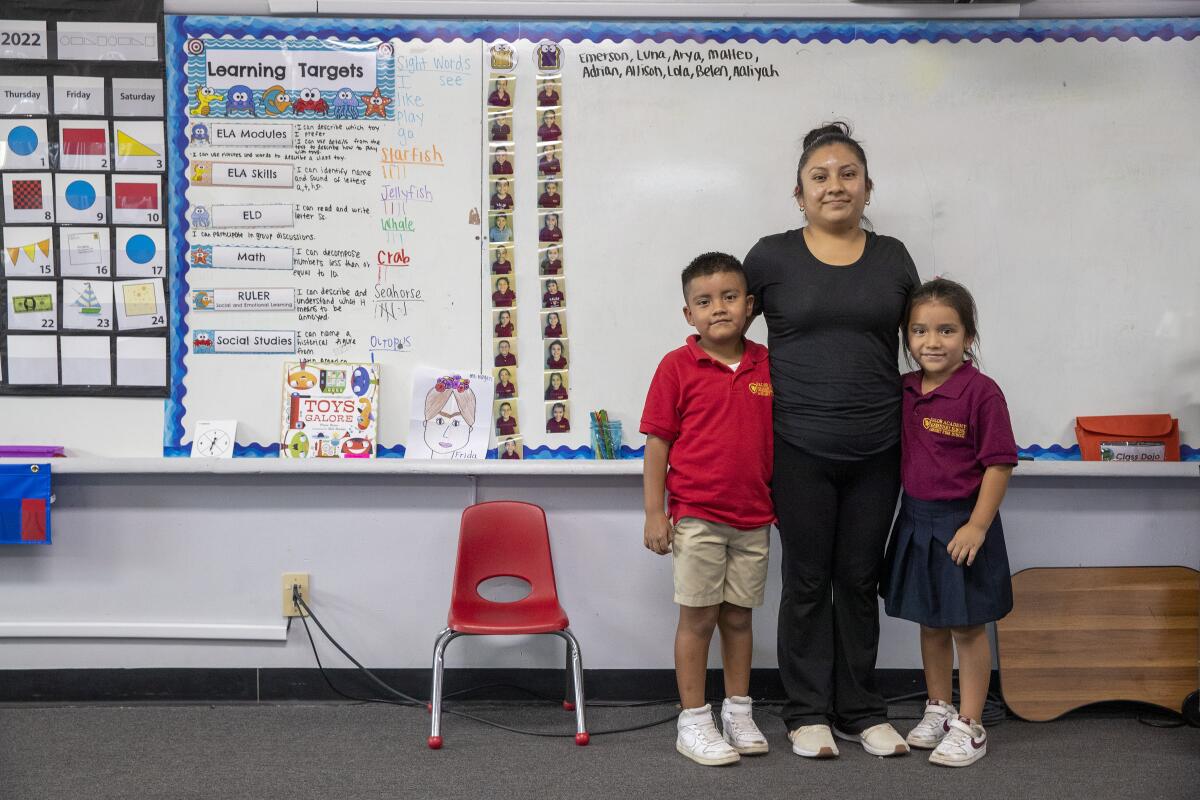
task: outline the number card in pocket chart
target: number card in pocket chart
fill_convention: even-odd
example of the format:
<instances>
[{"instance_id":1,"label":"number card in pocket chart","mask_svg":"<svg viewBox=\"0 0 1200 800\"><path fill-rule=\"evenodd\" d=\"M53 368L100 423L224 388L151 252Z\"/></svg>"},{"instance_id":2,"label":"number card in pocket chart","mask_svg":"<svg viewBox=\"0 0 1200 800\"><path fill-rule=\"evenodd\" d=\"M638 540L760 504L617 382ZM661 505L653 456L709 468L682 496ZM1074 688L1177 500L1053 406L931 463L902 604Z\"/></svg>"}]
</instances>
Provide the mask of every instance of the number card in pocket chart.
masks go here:
<instances>
[{"instance_id":1,"label":"number card in pocket chart","mask_svg":"<svg viewBox=\"0 0 1200 800\"><path fill-rule=\"evenodd\" d=\"M67 279L62 281L62 324L64 329L73 330L110 331L114 328L113 284L108 281Z\"/></svg>"},{"instance_id":2,"label":"number card in pocket chart","mask_svg":"<svg viewBox=\"0 0 1200 800\"><path fill-rule=\"evenodd\" d=\"M57 330L56 296L57 284L53 281L9 280L7 284L8 307L7 312L7 322L9 330L38 331Z\"/></svg>"},{"instance_id":3,"label":"number card in pocket chart","mask_svg":"<svg viewBox=\"0 0 1200 800\"><path fill-rule=\"evenodd\" d=\"M50 505L52 501L51 486L51 469L49 464L0 464L0 544L51 544Z\"/></svg>"},{"instance_id":4,"label":"number card in pocket chart","mask_svg":"<svg viewBox=\"0 0 1200 800\"><path fill-rule=\"evenodd\" d=\"M111 170L111 163L109 151L108 122L104 120L64 120L59 122L59 168L65 170Z\"/></svg>"},{"instance_id":5,"label":"number card in pocket chart","mask_svg":"<svg viewBox=\"0 0 1200 800\"><path fill-rule=\"evenodd\" d=\"M121 278L146 277L163 277L166 273L166 259L165 228L116 228L116 277Z\"/></svg>"},{"instance_id":6,"label":"number card in pocket chart","mask_svg":"<svg viewBox=\"0 0 1200 800\"><path fill-rule=\"evenodd\" d=\"M46 121L42 119L19 119L17 120L0 120L0 170L15 170L44 169L48 168L47 128Z\"/></svg>"},{"instance_id":7,"label":"number card in pocket chart","mask_svg":"<svg viewBox=\"0 0 1200 800\"><path fill-rule=\"evenodd\" d=\"M113 210L112 221L116 224L148 225L162 223L161 175L113 175Z\"/></svg>"},{"instance_id":8,"label":"number card in pocket chart","mask_svg":"<svg viewBox=\"0 0 1200 800\"><path fill-rule=\"evenodd\" d=\"M379 388L379 366L372 363L310 362L303 361L285 363L280 444L282 456L286 458L374 458L377 439Z\"/></svg>"},{"instance_id":9,"label":"number card in pocket chart","mask_svg":"<svg viewBox=\"0 0 1200 800\"><path fill-rule=\"evenodd\" d=\"M5 172L2 181L4 201L4 220L8 223L45 223L54 221L53 187L51 173L11 173Z\"/></svg>"},{"instance_id":10,"label":"number card in pocket chart","mask_svg":"<svg viewBox=\"0 0 1200 800\"><path fill-rule=\"evenodd\" d=\"M159 121L113 121L113 132L116 157L115 168L119 171L163 171L165 167L166 142L163 123Z\"/></svg>"},{"instance_id":11,"label":"number card in pocket chart","mask_svg":"<svg viewBox=\"0 0 1200 800\"><path fill-rule=\"evenodd\" d=\"M59 247L60 251L59 272L63 277L112 278L110 235L109 228L64 228L59 230Z\"/></svg>"},{"instance_id":12,"label":"number card in pocket chart","mask_svg":"<svg viewBox=\"0 0 1200 800\"><path fill-rule=\"evenodd\" d=\"M118 329L125 330L160 328L165 327L166 317L163 284L161 279L115 281L115 301Z\"/></svg>"},{"instance_id":13,"label":"number card in pocket chart","mask_svg":"<svg viewBox=\"0 0 1200 800\"><path fill-rule=\"evenodd\" d=\"M4 276L8 278L35 277L52 277L54 272L53 230L49 227L35 227L5 226L1 234L3 255L2 260Z\"/></svg>"},{"instance_id":14,"label":"number card in pocket chart","mask_svg":"<svg viewBox=\"0 0 1200 800\"><path fill-rule=\"evenodd\" d=\"M61 224L104 224L108 215L107 178L104 174L86 173L57 173L55 177L56 197L56 220Z\"/></svg>"}]
</instances>

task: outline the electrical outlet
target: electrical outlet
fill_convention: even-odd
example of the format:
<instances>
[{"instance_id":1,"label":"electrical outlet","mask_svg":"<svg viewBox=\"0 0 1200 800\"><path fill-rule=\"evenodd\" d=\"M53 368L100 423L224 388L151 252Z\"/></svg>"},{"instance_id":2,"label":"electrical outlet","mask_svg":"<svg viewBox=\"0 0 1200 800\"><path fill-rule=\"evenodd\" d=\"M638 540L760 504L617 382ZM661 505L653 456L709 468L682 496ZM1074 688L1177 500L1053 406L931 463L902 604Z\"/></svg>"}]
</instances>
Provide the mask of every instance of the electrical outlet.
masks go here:
<instances>
[{"instance_id":1,"label":"electrical outlet","mask_svg":"<svg viewBox=\"0 0 1200 800\"><path fill-rule=\"evenodd\" d=\"M282 602L283 616L290 617L309 616L293 601L293 588L298 586L300 595L306 604L311 602L309 587L310 575L306 573L284 573L282 577Z\"/></svg>"}]
</instances>

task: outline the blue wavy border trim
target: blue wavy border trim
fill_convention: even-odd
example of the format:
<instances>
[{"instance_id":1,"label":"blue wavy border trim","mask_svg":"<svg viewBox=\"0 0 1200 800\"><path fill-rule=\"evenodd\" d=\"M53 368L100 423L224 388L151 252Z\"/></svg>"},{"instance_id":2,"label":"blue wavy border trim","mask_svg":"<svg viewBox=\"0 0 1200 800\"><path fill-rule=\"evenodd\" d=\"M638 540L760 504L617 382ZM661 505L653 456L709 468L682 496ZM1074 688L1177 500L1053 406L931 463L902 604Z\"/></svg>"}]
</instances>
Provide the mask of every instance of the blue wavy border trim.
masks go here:
<instances>
[{"instance_id":1,"label":"blue wavy border trim","mask_svg":"<svg viewBox=\"0 0 1200 800\"><path fill-rule=\"evenodd\" d=\"M168 15L165 20L170 166L169 236L175 257L172 263L172 301L177 311L171 327L171 392L165 403L164 456L187 456L187 448L182 447L186 366L183 362L187 329L184 319L188 286L183 277L185 220L183 216L186 166L186 57L182 45L189 36L279 37L392 38L403 40L517 40L673 42L881 42L1084 41L1176 39L1192 40L1200 36L1200 18L1170 18L918 21L866 21L862 22L601 20L552 21L533 19L408 20L196 16ZM1078 447L1032 445L1021 450L1021 457L1042 460L1079 460ZM526 459L593 458L591 447L526 448ZM236 447L237 456L266 457L279 446L251 444ZM402 457L404 447L379 448L379 457ZM1200 461L1199 451L1184 445L1182 460ZM641 458L643 449L621 448L621 458Z\"/></svg>"},{"instance_id":2,"label":"blue wavy border trim","mask_svg":"<svg viewBox=\"0 0 1200 800\"><path fill-rule=\"evenodd\" d=\"M819 22L776 20L709 20L687 21L655 20L615 20L467 19L451 20L421 19L391 20L372 18L349 20L302 18L266 18L231 16L167 17L168 29L174 19L186 20L177 30L195 36L306 36L352 38L378 37L420 41L547 39L561 41L750 42L912 42L1051 41L1193 39L1200 35L1200 18L1123 18L1089 19L916 21L855 21Z\"/></svg>"}]
</instances>

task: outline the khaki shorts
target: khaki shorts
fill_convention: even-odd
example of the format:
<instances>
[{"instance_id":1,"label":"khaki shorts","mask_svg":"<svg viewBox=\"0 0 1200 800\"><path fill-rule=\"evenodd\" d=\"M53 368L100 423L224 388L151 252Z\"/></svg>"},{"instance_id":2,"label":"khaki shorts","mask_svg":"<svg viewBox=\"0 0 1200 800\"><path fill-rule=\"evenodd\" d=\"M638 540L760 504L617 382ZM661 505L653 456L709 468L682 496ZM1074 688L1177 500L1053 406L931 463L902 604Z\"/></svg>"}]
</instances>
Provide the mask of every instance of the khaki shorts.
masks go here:
<instances>
[{"instance_id":1,"label":"khaki shorts","mask_svg":"<svg viewBox=\"0 0 1200 800\"><path fill-rule=\"evenodd\" d=\"M712 606L725 602L749 608L763 605L768 563L770 525L750 530L740 530L725 524L684 516L675 525L672 545L675 604L692 607Z\"/></svg>"}]
</instances>

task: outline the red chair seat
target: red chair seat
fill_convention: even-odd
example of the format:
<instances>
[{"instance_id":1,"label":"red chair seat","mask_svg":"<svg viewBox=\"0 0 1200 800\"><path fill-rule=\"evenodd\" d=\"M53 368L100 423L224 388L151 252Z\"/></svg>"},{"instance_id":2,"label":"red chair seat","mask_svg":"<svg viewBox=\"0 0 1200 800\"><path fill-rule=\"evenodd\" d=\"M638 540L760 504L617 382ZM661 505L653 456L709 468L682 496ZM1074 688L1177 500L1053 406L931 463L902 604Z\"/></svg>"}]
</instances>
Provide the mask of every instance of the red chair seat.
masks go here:
<instances>
[{"instance_id":1,"label":"red chair seat","mask_svg":"<svg viewBox=\"0 0 1200 800\"><path fill-rule=\"evenodd\" d=\"M569 622L566 613L557 602L551 605L519 601L511 603L490 603L485 606L469 608L452 608L448 616L448 627L456 632L481 635L510 635L550 633L568 628Z\"/></svg>"}]
</instances>

